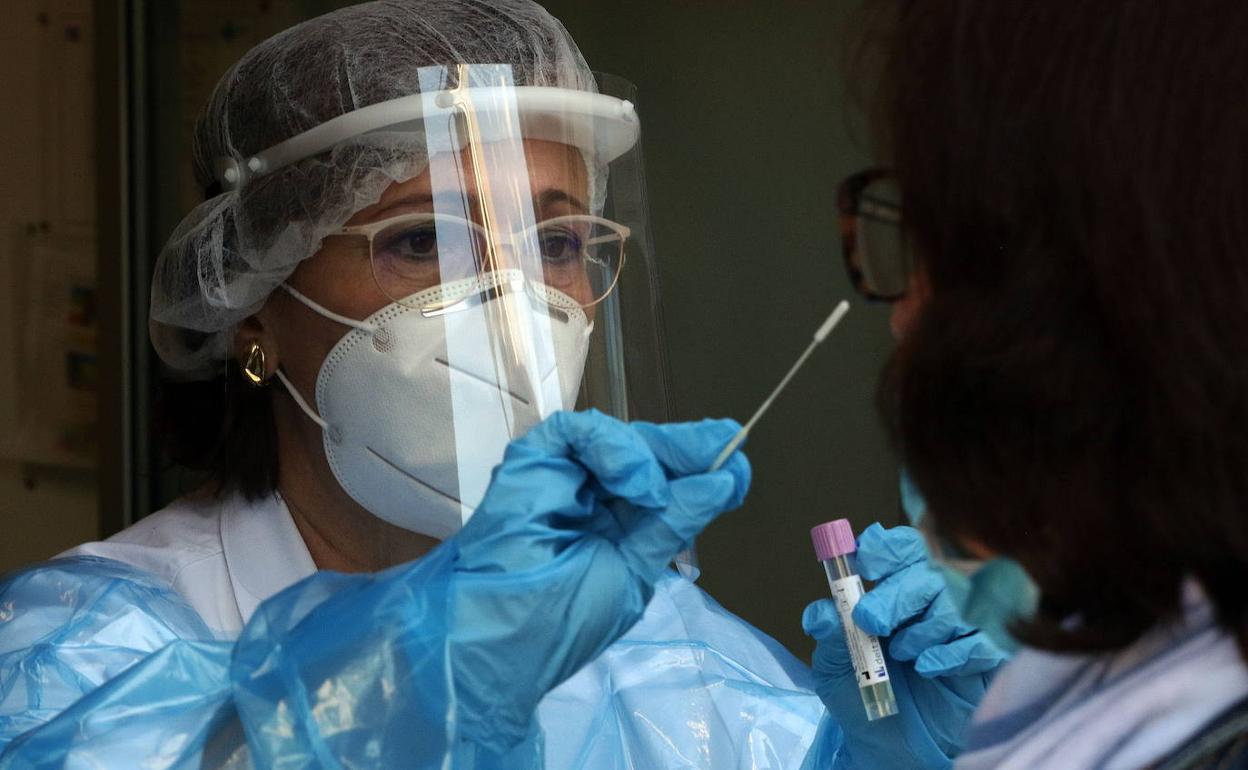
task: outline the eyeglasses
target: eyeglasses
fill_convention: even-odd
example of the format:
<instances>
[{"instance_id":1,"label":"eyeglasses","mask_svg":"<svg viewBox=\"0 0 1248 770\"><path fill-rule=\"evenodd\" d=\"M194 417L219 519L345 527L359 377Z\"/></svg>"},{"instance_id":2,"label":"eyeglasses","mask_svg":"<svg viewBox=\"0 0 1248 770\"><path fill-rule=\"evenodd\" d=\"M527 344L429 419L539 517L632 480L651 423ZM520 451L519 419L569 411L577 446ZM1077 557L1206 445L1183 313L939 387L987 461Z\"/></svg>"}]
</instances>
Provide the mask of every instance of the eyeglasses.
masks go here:
<instances>
[{"instance_id":1,"label":"eyeglasses","mask_svg":"<svg viewBox=\"0 0 1248 770\"><path fill-rule=\"evenodd\" d=\"M560 291L586 309L602 301L614 290L625 259L625 244L631 234L629 227L591 215L570 215L551 218L516 233L502 233L494 236L479 223L452 215L422 212L397 216L366 225L343 227L335 235L365 237L368 242L372 273L379 288L392 302L407 305L413 297L433 287L504 269L524 270L528 279ZM516 256L534 254L530 259Z\"/></svg>"},{"instance_id":2,"label":"eyeglasses","mask_svg":"<svg viewBox=\"0 0 1248 770\"><path fill-rule=\"evenodd\" d=\"M902 225L901 191L888 170L876 167L859 172L846 178L838 188L839 222L844 260L851 283L859 294L868 300L890 302L898 300L906 294L914 262Z\"/></svg>"}]
</instances>

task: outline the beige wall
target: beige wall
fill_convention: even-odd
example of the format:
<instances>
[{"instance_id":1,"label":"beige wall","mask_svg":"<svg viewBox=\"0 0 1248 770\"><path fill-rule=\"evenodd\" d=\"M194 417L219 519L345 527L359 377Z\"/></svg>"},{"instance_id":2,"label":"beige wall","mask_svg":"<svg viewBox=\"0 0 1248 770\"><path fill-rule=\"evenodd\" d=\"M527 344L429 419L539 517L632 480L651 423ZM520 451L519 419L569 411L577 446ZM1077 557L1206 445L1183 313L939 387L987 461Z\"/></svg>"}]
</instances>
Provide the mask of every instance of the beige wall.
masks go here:
<instances>
[{"instance_id":1,"label":"beige wall","mask_svg":"<svg viewBox=\"0 0 1248 770\"><path fill-rule=\"evenodd\" d=\"M48 282L55 282L71 269L92 272L95 256L90 243L95 211L91 152L96 128L92 121L91 7L90 0L5 0L0 42L4 65L0 70L0 93L5 94L4 114L0 116L0 292L0 570L47 557L98 534L94 473L79 458L46 451L24 422L33 415L51 413L61 418L77 409L90 409L91 396L78 391L62 409L40 398L60 398L59 382L31 363L30 352L65 344L56 326L30 317L31 268L37 264L49 270ZM36 374L36 388L19 387L20 376ZM34 238L26 234L30 224L37 223L41 234ZM47 346L39 344L40 334L49 335ZM64 262L45 260L53 252ZM75 341L89 347L89 339Z\"/></svg>"}]
</instances>

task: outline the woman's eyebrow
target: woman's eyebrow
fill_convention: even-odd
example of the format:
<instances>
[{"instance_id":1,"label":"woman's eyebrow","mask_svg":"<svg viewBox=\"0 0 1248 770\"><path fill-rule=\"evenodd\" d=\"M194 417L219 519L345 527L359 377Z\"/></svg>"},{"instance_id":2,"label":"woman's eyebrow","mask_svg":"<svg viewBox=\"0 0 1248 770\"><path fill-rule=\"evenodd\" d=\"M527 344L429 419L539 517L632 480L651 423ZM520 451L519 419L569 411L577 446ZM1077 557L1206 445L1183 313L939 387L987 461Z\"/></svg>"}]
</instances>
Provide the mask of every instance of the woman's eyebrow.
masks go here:
<instances>
[{"instance_id":1,"label":"woman's eyebrow","mask_svg":"<svg viewBox=\"0 0 1248 770\"><path fill-rule=\"evenodd\" d=\"M588 208L581 200L563 190L551 188L541 193L537 200L539 207L545 207L557 204L566 204L582 213L588 213Z\"/></svg>"},{"instance_id":2,"label":"woman's eyebrow","mask_svg":"<svg viewBox=\"0 0 1248 770\"><path fill-rule=\"evenodd\" d=\"M401 197L389 202L383 207L370 213L367 222L376 222L386 218L388 214L396 209L425 205L433 202L433 196L428 193L413 193Z\"/></svg>"},{"instance_id":3,"label":"woman's eyebrow","mask_svg":"<svg viewBox=\"0 0 1248 770\"><path fill-rule=\"evenodd\" d=\"M395 209L428 205L441 199L445 202L436 208L452 208L458 212L466 204L474 209L477 204L476 195L448 195L436 196L428 192L421 192L402 196L387 203L384 207L373 212L369 217L369 221L379 221L385 218L387 214ZM588 213L588 207L577 197L561 189L553 188L543 191L536 200L539 209L559 204L564 204L581 213ZM453 200L455 205L448 205Z\"/></svg>"}]
</instances>

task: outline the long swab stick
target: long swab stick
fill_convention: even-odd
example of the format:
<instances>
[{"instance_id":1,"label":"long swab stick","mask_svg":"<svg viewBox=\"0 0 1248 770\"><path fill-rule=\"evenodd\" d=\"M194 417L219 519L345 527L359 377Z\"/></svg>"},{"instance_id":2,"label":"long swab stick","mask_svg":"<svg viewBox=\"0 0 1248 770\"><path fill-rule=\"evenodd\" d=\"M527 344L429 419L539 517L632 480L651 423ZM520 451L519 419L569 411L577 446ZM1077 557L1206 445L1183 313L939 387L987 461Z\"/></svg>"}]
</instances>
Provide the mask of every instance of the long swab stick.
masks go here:
<instances>
[{"instance_id":1,"label":"long swab stick","mask_svg":"<svg viewBox=\"0 0 1248 770\"><path fill-rule=\"evenodd\" d=\"M818 346L826 339L847 313L850 307L848 301L842 300L815 333L814 338L793 366L745 425L724 448L709 468L709 472L717 472L748 436L750 432L810 357Z\"/></svg>"}]
</instances>

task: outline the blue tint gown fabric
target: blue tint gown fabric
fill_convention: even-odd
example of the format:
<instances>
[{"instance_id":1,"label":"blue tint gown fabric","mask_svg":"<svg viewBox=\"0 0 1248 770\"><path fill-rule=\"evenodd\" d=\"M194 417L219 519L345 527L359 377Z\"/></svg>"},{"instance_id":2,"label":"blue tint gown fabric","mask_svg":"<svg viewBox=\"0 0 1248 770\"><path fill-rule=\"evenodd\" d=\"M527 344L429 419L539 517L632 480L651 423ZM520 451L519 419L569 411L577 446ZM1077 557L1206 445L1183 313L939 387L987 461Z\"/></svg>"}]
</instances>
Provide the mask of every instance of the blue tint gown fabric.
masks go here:
<instances>
[{"instance_id":1,"label":"blue tint gown fabric","mask_svg":"<svg viewBox=\"0 0 1248 770\"><path fill-rule=\"evenodd\" d=\"M536 728L524 743L501 757L471 743L456 731L454 694L446 647L453 539L419 561L371 576L317 572L283 503L276 497L251 505L238 499L182 501L105 542L84 545L56 560L9 575L0 584L0 768L398 767L529 768L792 768L824 766L839 743L839 733L812 692L808 670L772 640L724 610L694 585L674 575L660 582L642 620L623 638L541 702Z\"/></svg>"}]
</instances>

